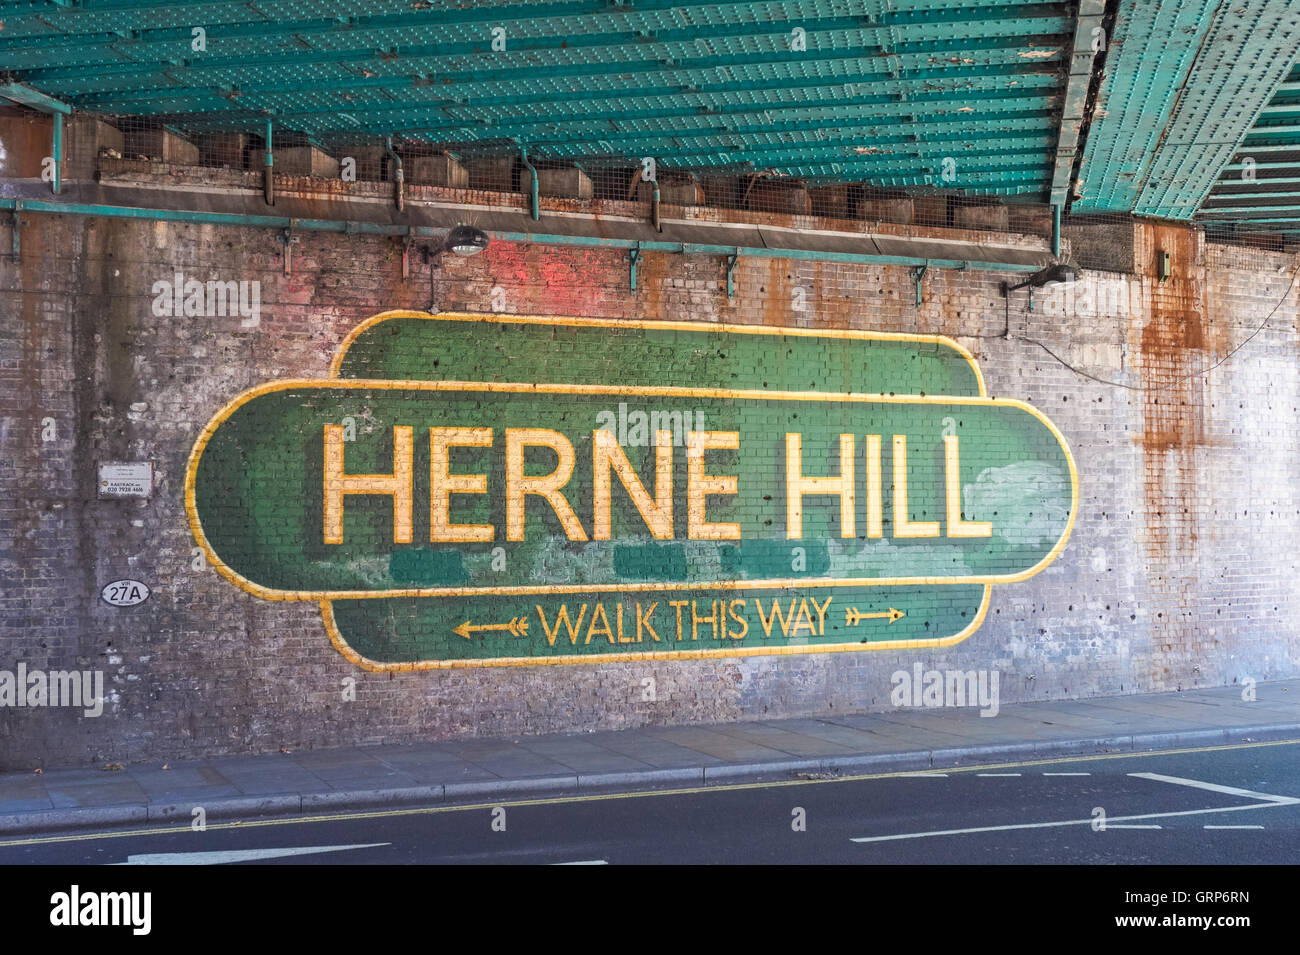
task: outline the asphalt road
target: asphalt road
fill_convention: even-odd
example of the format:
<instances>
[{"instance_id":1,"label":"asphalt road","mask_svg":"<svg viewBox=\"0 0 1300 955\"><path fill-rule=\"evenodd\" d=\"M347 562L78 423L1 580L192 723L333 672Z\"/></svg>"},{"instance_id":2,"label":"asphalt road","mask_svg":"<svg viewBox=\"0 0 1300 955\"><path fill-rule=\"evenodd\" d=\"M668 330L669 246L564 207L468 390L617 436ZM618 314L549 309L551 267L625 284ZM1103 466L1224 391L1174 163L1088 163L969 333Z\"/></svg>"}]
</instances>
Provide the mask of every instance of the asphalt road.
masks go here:
<instances>
[{"instance_id":1,"label":"asphalt road","mask_svg":"<svg viewBox=\"0 0 1300 955\"><path fill-rule=\"evenodd\" d=\"M582 863L597 864L785 863L796 864L1293 864L1300 859L1300 741L969 768L932 774L905 774L834 780L764 782L700 790L617 793L237 823L212 823L199 833L186 826L16 838L0 841L0 864L366 864Z\"/></svg>"}]
</instances>

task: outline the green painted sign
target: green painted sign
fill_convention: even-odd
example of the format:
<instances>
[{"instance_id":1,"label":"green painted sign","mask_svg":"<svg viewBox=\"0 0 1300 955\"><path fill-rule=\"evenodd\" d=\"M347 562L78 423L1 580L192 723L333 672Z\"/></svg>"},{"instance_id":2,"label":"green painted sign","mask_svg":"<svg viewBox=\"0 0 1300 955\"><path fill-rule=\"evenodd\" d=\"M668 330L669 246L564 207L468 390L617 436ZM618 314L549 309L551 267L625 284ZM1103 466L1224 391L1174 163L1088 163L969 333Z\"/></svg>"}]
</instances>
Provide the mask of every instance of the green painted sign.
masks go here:
<instances>
[{"instance_id":1,"label":"green painted sign","mask_svg":"<svg viewBox=\"0 0 1300 955\"><path fill-rule=\"evenodd\" d=\"M259 598L319 601L331 640L357 664L374 668L541 664L631 658L834 651L949 644L969 636L984 618L992 584L1021 581L1047 566L1066 544L1077 506L1076 470L1065 442L1050 421L1024 402L986 398L977 365L956 343L934 337L721 326L399 312L376 316L348 336L327 379L272 382L238 396L207 426L192 454L185 488L193 532L220 573Z\"/></svg>"}]
</instances>

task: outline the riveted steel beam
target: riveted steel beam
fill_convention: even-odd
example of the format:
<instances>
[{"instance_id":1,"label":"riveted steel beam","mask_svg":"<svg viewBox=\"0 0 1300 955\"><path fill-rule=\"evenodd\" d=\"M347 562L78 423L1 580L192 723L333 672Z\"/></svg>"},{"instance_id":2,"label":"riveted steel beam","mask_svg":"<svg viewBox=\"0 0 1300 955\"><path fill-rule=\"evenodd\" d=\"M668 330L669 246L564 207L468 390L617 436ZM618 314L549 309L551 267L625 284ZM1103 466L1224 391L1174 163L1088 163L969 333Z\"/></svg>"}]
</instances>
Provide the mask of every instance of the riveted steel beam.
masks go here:
<instances>
[{"instance_id":1,"label":"riveted steel beam","mask_svg":"<svg viewBox=\"0 0 1300 955\"><path fill-rule=\"evenodd\" d=\"M1092 79L1094 63L1104 43L1102 28L1105 0L1080 0L1076 19L1072 54L1060 119L1060 128L1049 202L1059 208L1064 206L1068 198L1070 178L1074 165L1079 142L1079 134L1085 114L1087 96Z\"/></svg>"},{"instance_id":2,"label":"riveted steel beam","mask_svg":"<svg viewBox=\"0 0 1300 955\"><path fill-rule=\"evenodd\" d=\"M70 113L72 108L68 104L28 86L22 83L10 82L0 84L0 96L13 102L49 114L59 114L66 115Z\"/></svg>"}]
</instances>

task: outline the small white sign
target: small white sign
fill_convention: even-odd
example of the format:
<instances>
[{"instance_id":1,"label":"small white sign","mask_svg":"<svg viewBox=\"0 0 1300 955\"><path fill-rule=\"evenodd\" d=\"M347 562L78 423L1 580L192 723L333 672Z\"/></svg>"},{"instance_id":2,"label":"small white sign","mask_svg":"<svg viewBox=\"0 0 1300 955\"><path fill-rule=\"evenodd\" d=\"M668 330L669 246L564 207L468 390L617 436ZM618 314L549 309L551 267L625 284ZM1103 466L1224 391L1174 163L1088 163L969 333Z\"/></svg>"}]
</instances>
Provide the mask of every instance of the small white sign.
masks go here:
<instances>
[{"instance_id":1,"label":"small white sign","mask_svg":"<svg viewBox=\"0 0 1300 955\"><path fill-rule=\"evenodd\" d=\"M150 498L153 488L153 462L130 462L128 463L104 463L99 466L98 492L100 497L125 498Z\"/></svg>"},{"instance_id":2,"label":"small white sign","mask_svg":"<svg viewBox=\"0 0 1300 955\"><path fill-rule=\"evenodd\" d=\"M142 582L129 579L124 579L111 582L105 586L101 592L102 599L113 606L128 607L142 603L149 598L151 592L148 586Z\"/></svg>"}]
</instances>

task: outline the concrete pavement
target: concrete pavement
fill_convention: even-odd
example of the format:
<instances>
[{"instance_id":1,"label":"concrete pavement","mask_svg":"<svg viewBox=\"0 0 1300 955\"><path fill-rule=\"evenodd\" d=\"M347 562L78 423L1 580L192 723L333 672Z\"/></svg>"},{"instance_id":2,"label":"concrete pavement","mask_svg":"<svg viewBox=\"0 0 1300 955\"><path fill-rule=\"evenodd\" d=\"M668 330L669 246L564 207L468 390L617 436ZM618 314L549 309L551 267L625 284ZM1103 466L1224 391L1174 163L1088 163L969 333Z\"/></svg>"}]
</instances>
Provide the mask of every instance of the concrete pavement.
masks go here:
<instances>
[{"instance_id":1,"label":"concrete pavement","mask_svg":"<svg viewBox=\"0 0 1300 955\"><path fill-rule=\"evenodd\" d=\"M1005 704L994 718L981 717L977 708L901 708L882 713L742 722L708 726L655 727L572 735L477 739L320 750L146 765L0 774L0 834L190 820L197 806L212 820L370 808L488 800L532 794L710 785L746 780L918 770L1020 759L1155 750L1246 741L1300 738L1300 680L1258 684L1255 701L1244 701L1239 687L1083 700Z\"/></svg>"}]
</instances>

